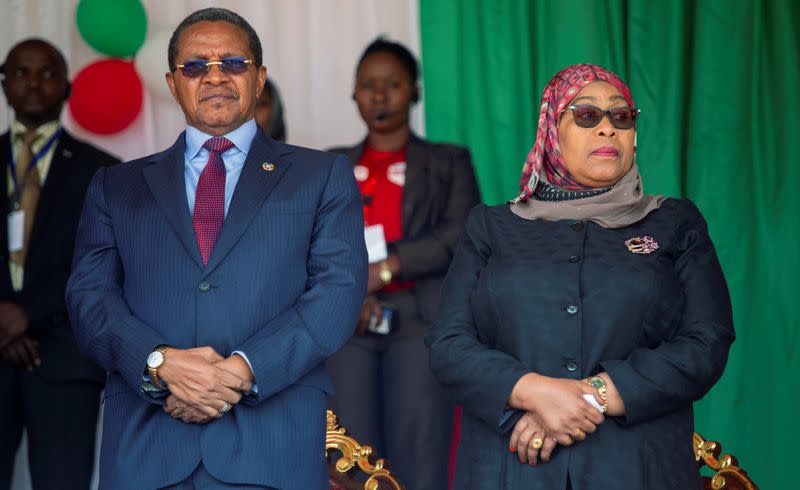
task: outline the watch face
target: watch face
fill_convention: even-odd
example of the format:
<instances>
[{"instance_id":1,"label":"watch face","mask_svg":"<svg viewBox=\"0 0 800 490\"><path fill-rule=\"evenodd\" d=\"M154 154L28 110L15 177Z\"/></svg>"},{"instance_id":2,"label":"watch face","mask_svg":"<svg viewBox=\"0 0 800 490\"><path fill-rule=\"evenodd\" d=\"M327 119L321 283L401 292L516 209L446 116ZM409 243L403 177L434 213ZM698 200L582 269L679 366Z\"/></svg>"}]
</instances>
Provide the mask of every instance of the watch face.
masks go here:
<instances>
[{"instance_id":1,"label":"watch face","mask_svg":"<svg viewBox=\"0 0 800 490\"><path fill-rule=\"evenodd\" d=\"M155 369L159 367L163 362L164 358L162 353L158 351L154 351L149 354L147 360L147 364L149 368Z\"/></svg>"},{"instance_id":2,"label":"watch face","mask_svg":"<svg viewBox=\"0 0 800 490\"><path fill-rule=\"evenodd\" d=\"M600 377L596 376L589 379L588 383L591 386L598 389L607 387L606 386L605 381Z\"/></svg>"}]
</instances>

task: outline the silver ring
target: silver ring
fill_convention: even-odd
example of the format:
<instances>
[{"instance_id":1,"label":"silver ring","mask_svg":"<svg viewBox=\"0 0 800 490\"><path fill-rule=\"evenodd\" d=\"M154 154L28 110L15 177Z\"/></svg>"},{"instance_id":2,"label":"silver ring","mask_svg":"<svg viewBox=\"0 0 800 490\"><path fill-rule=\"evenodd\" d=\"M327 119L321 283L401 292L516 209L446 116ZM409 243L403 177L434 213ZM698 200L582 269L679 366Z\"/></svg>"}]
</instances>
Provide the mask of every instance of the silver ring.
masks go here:
<instances>
[{"instance_id":1,"label":"silver ring","mask_svg":"<svg viewBox=\"0 0 800 490\"><path fill-rule=\"evenodd\" d=\"M219 412L224 414L225 413L229 412L231 410L232 406L229 402L226 401L224 405L220 410L219 408Z\"/></svg>"}]
</instances>

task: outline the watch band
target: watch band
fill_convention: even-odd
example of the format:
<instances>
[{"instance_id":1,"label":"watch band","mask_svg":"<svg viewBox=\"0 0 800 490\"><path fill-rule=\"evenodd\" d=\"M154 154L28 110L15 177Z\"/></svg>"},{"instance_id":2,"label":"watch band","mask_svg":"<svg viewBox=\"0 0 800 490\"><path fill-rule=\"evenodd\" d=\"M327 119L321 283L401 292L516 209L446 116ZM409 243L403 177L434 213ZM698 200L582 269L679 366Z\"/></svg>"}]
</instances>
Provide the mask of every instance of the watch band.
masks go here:
<instances>
[{"instance_id":1,"label":"watch band","mask_svg":"<svg viewBox=\"0 0 800 490\"><path fill-rule=\"evenodd\" d=\"M158 368L162 365L164 361L162 360L158 367L154 367L146 366L151 379L152 384L160 388L165 388L165 386L158 377ZM160 352L164 356L167 349L172 346L165 344L160 344L154 348L153 352Z\"/></svg>"},{"instance_id":2,"label":"watch band","mask_svg":"<svg viewBox=\"0 0 800 490\"><path fill-rule=\"evenodd\" d=\"M600 376L593 376L586 380L587 384L588 384L597 390L601 400L603 401L601 408L601 413L605 414L608 410L607 391L607 387L605 379Z\"/></svg>"}]
</instances>

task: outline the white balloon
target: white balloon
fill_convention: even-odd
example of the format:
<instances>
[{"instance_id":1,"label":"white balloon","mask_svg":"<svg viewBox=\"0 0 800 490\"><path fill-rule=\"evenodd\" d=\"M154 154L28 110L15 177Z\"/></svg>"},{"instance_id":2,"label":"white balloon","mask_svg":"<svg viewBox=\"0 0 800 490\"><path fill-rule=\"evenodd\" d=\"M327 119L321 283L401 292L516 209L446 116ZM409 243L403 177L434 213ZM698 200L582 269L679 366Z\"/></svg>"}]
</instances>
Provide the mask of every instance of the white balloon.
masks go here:
<instances>
[{"instance_id":1,"label":"white balloon","mask_svg":"<svg viewBox=\"0 0 800 490\"><path fill-rule=\"evenodd\" d=\"M172 96L165 79L165 73L168 73L167 53L171 31L157 31L146 38L142 47L135 56L134 64L149 93L154 96L171 100Z\"/></svg>"}]
</instances>

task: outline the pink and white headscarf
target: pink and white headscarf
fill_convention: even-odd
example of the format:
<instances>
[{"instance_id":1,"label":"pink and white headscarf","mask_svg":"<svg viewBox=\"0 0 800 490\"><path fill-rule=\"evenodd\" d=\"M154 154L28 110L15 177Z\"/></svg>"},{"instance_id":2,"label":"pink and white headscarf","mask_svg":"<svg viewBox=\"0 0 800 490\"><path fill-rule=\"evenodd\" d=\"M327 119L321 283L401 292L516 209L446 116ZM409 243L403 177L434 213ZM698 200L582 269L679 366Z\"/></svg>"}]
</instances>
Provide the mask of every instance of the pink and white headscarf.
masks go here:
<instances>
[{"instance_id":1,"label":"pink and white headscarf","mask_svg":"<svg viewBox=\"0 0 800 490\"><path fill-rule=\"evenodd\" d=\"M538 126L535 143L528 156L524 165L520 185L520 193L512 202L524 201L532 196L540 179L540 174L543 169L550 183L565 189L575 190L587 188L577 182L564 165L558 142L558 125L561 114L584 87L595 81L606 81L618 89L630 107L635 107L629 88L616 74L599 66L590 64L575 64L567 67L560 71L549 81L542 94Z\"/></svg>"}]
</instances>

